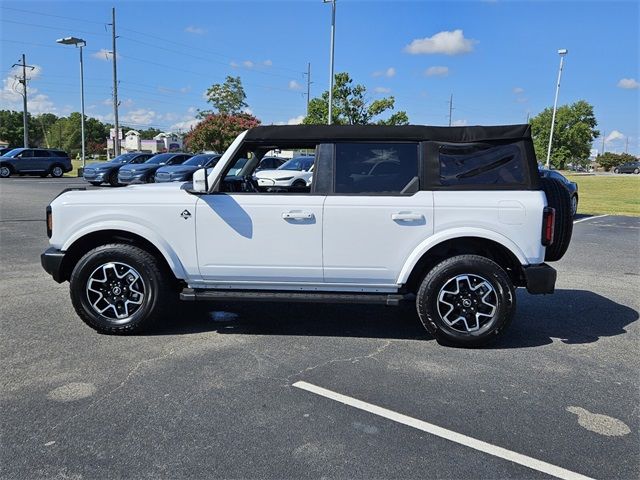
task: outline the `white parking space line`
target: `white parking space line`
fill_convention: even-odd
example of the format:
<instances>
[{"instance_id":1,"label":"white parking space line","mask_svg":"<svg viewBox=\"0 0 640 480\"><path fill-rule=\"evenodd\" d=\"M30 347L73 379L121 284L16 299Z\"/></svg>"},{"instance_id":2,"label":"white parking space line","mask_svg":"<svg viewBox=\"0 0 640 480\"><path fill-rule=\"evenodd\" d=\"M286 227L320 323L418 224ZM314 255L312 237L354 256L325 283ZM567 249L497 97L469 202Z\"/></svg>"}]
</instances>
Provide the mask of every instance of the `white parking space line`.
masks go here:
<instances>
[{"instance_id":1,"label":"white parking space line","mask_svg":"<svg viewBox=\"0 0 640 480\"><path fill-rule=\"evenodd\" d=\"M608 214L604 214L604 215L593 216L580 219L573 222L575 224L583 222L589 220L598 219L596 218L601 218L609 216Z\"/></svg>"},{"instance_id":2,"label":"white parking space line","mask_svg":"<svg viewBox=\"0 0 640 480\"><path fill-rule=\"evenodd\" d=\"M465 435L384 408L302 381L298 381L292 386L382 417L468 447L558 478L570 480L593 480L588 477L525 455L517 453Z\"/></svg>"}]
</instances>

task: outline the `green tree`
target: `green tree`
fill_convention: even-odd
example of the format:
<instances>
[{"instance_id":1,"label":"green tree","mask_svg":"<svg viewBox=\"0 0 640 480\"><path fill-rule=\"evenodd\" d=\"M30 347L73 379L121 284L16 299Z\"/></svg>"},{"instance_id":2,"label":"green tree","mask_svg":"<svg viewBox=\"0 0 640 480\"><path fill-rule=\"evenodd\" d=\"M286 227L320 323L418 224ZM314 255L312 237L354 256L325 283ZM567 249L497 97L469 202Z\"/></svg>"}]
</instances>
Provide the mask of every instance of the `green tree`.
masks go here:
<instances>
[{"instance_id":1,"label":"green tree","mask_svg":"<svg viewBox=\"0 0 640 480\"><path fill-rule=\"evenodd\" d=\"M596 162L607 171L611 171L615 167L627 162L637 161L636 157L627 153L618 154L611 152L604 152L606 153L597 156Z\"/></svg>"},{"instance_id":2,"label":"green tree","mask_svg":"<svg viewBox=\"0 0 640 480\"><path fill-rule=\"evenodd\" d=\"M594 113L593 106L583 99L570 105L564 105L559 107L556 114L556 120L552 145L551 164L559 169L564 169L566 164L575 161L579 162L588 158L593 140L599 136L599 131L595 129L597 122ZM530 121L533 140L537 157L541 161L546 160L552 115L552 108L548 107Z\"/></svg>"},{"instance_id":3,"label":"green tree","mask_svg":"<svg viewBox=\"0 0 640 480\"><path fill-rule=\"evenodd\" d=\"M138 130L140 134L140 138L143 139L152 139L157 135L163 132L162 130L156 128L150 127L150 128L143 130Z\"/></svg>"},{"instance_id":4,"label":"green tree","mask_svg":"<svg viewBox=\"0 0 640 480\"><path fill-rule=\"evenodd\" d=\"M37 115L33 119L35 125L35 129L38 130L38 146L46 148L51 148L50 139L49 133L52 127L58 119L57 115L50 113L45 113Z\"/></svg>"},{"instance_id":5,"label":"green tree","mask_svg":"<svg viewBox=\"0 0 640 480\"><path fill-rule=\"evenodd\" d=\"M240 77L227 76L225 82L221 84L214 84L206 91L207 100L213 107L213 111L209 110L199 111L200 118L204 118L213 113L231 115L235 115L240 113L249 106L246 102L246 95Z\"/></svg>"},{"instance_id":6,"label":"green tree","mask_svg":"<svg viewBox=\"0 0 640 480\"><path fill-rule=\"evenodd\" d=\"M253 116L245 113L240 113L235 115L225 114L213 114L209 115L192 129L185 137L184 142L189 151L197 152L195 151L214 150L218 152L223 152L242 131L259 125L260 121Z\"/></svg>"},{"instance_id":7,"label":"green tree","mask_svg":"<svg viewBox=\"0 0 640 480\"><path fill-rule=\"evenodd\" d=\"M78 112L73 112L67 117L61 117L51 126L48 136L51 147L59 148L67 151L70 155L74 156L81 152L81 114ZM109 126L94 118L89 117L85 117L85 144L87 148L87 153L102 153L105 147L98 147L101 145L106 145L106 139L109 135Z\"/></svg>"},{"instance_id":8,"label":"green tree","mask_svg":"<svg viewBox=\"0 0 640 480\"><path fill-rule=\"evenodd\" d=\"M0 140L8 142L10 147L23 147L23 116L22 112L10 110L0 110ZM30 114L27 117L28 121L29 141L29 146L39 146L41 135L41 131L37 126Z\"/></svg>"},{"instance_id":9,"label":"green tree","mask_svg":"<svg viewBox=\"0 0 640 480\"><path fill-rule=\"evenodd\" d=\"M404 125L410 123L407 114L403 111L394 112L387 120L378 118L384 113L395 108L395 100L393 96L370 101L366 95L366 86L354 83L347 72L336 73L333 92L332 124L368 124L393 125ZM315 98L310 101L308 113L302 123L306 124L328 124L328 110L329 92L325 90L319 98Z\"/></svg>"}]
</instances>

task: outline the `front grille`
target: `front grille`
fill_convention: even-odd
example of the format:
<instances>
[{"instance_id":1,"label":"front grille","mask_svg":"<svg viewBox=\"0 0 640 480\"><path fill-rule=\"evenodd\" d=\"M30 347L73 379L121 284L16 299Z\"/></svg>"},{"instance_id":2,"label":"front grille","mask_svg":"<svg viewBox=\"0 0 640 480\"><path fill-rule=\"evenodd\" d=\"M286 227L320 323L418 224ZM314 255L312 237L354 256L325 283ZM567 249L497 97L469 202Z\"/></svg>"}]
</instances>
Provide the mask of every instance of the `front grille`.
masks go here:
<instances>
[{"instance_id":1,"label":"front grille","mask_svg":"<svg viewBox=\"0 0 640 480\"><path fill-rule=\"evenodd\" d=\"M131 178L133 176L132 172L127 171L123 172L122 171L119 173L119 177L125 179Z\"/></svg>"},{"instance_id":2,"label":"front grille","mask_svg":"<svg viewBox=\"0 0 640 480\"><path fill-rule=\"evenodd\" d=\"M170 178L170 174L161 172L156 174L156 179L163 180L169 180Z\"/></svg>"},{"instance_id":3,"label":"front grille","mask_svg":"<svg viewBox=\"0 0 640 480\"><path fill-rule=\"evenodd\" d=\"M86 175L91 175L91 176L95 175L95 170L93 169L85 169L85 171L84 171Z\"/></svg>"}]
</instances>

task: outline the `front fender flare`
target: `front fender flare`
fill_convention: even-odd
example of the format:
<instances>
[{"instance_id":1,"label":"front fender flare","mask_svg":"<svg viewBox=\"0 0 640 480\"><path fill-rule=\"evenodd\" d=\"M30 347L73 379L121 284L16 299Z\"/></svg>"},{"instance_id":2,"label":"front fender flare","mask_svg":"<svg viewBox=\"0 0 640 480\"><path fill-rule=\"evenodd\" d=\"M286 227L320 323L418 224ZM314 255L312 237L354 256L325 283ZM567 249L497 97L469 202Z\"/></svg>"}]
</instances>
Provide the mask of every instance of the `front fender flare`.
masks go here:
<instances>
[{"instance_id":1,"label":"front fender flare","mask_svg":"<svg viewBox=\"0 0 640 480\"><path fill-rule=\"evenodd\" d=\"M418 245L406 260L396 282L399 286L405 284L414 268L423 255L433 248L445 241L460 238L476 237L493 241L508 249L518 260L523 266L529 263L526 257L520 248L512 241L503 235L487 229L479 228L471 228L465 227L444 230L433 235Z\"/></svg>"},{"instance_id":2,"label":"front fender flare","mask_svg":"<svg viewBox=\"0 0 640 480\"><path fill-rule=\"evenodd\" d=\"M78 230L65 241L61 248L62 251L67 251L76 241L89 234L102 231L115 230L132 233L141 237L153 244L164 257L176 278L182 279L186 279L186 272L182 263L179 258L169 244L159 235L151 229L143 225L127 221L117 220L109 220L90 224L85 226Z\"/></svg>"}]
</instances>

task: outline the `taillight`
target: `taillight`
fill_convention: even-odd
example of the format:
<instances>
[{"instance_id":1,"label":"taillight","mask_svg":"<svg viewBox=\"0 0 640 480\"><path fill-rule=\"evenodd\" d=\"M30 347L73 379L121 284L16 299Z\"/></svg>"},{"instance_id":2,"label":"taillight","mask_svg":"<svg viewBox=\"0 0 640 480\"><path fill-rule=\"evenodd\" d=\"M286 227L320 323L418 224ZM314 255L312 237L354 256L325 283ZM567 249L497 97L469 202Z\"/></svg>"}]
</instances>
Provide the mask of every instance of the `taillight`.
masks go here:
<instances>
[{"instance_id":1,"label":"taillight","mask_svg":"<svg viewBox=\"0 0 640 480\"><path fill-rule=\"evenodd\" d=\"M542 234L542 245L547 246L551 245L553 243L554 239L555 213L555 209L550 207L545 207L543 211Z\"/></svg>"},{"instance_id":2,"label":"taillight","mask_svg":"<svg viewBox=\"0 0 640 480\"><path fill-rule=\"evenodd\" d=\"M46 224L47 234L48 238L51 238L52 234L52 211L51 206L47 206L46 209Z\"/></svg>"}]
</instances>

